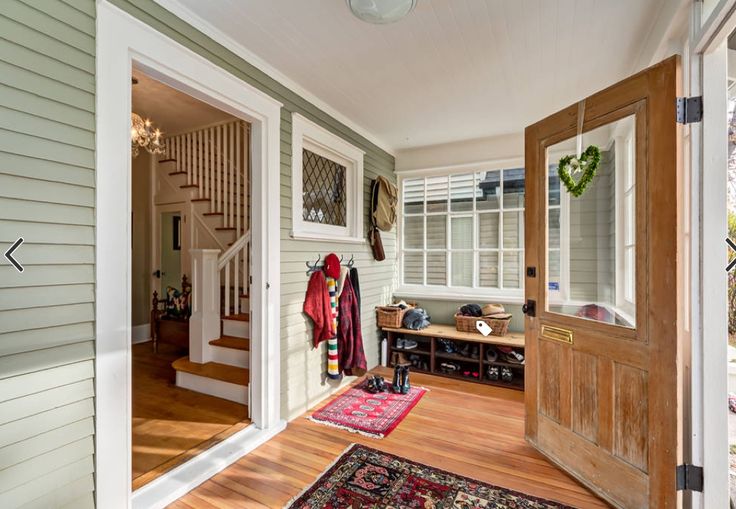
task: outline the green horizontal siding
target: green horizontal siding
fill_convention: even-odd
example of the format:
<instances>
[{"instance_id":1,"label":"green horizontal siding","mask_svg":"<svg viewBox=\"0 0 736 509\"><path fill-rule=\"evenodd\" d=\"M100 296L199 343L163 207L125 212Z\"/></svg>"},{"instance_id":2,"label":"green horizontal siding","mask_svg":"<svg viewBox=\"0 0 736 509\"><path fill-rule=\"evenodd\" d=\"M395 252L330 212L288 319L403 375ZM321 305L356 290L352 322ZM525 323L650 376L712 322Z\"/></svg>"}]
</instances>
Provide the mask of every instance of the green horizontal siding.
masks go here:
<instances>
[{"instance_id":1,"label":"green horizontal siding","mask_svg":"<svg viewBox=\"0 0 736 509\"><path fill-rule=\"evenodd\" d=\"M0 261L0 507L90 507L94 504L93 451L94 419L94 172L95 0L60 1L3 0L0 4L0 235L0 252L21 236L26 240L16 256L27 268L21 275L4 260Z\"/></svg>"},{"instance_id":2,"label":"green horizontal siding","mask_svg":"<svg viewBox=\"0 0 736 509\"><path fill-rule=\"evenodd\" d=\"M334 391L335 387L321 383L326 370L325 351L311 349L310 323L301 310L307 283L304 269L296 270L295 263L304 267L304 261L316 259L317 253L324 255L332 251L347 257L353 256L361 274L363 333L366 352L371 367L379 362L379 337L375 326L374 307L390 300L397 273L395 232L382 233L387 260L379 263L374 261L368 244L344 244L328 242L294 241L290 238L291 222L291 116L295 111L365 151L364 166L364 199L366 219L368 211L370 180L381 174L395 181L393 157L230 51L218 44L151 0L111 0L112 3L169 37L284 104L281 114L281 247L282 260L281 314L282 334L282 416L292 418L300 414Z\"/></svg>"}]
</instances>

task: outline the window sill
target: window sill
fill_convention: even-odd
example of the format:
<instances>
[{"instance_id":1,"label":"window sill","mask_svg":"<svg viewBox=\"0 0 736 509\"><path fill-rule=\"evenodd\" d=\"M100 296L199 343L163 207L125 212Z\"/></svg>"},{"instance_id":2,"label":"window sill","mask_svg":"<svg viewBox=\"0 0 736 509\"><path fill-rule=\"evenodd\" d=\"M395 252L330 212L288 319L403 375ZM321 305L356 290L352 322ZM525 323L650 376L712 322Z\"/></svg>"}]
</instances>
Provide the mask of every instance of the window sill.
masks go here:
<instances>
[{"instance_id":1,"label":"window sill","mask_svg":"<svg viewBox=\"0 0 736 509\"><path fill-rule=\"evenodd\" d=\"M290 236L293 240L308 241L330 242L339 243L346 243L359 244L367 242L367 239L360 237L342 237L333 235L307 232L295 232L290 232Z\"/></svg>"},{"instance_id":2,"label":"window sill","mask_svg":"<svg viewBox=\"0 0 736 509\"><path fill-rule=\"evenodd\" d=\"M471 302L486 301L507 304L515 304L522 305L525 301L523 293L515 295L494 293L485 291L480 289L467 289L455 291L448 291L445 289L434 289L426 287L399 287L392 293L396 297L426 300L455 301Z\"/></svg>"}]
</instances>

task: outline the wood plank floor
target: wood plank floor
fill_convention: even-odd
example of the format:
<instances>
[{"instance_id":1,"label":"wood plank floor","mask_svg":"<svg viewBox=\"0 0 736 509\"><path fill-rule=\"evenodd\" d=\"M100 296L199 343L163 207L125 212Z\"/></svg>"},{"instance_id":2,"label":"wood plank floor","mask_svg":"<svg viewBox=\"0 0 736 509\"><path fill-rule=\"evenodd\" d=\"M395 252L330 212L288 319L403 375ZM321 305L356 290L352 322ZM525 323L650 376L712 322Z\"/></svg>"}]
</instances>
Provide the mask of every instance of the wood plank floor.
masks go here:
<instances>
[{"instance_id":1,"label":"wood plank floor","mask_svg":"<svg viewBox=\"0 0 736 509\"><path fill-rule=\"evenodd\" d=\"M171 365L172 361L182 356L183 352L170 345L160 344L158 355L152 352L151 342L133 345L132 408L133 412L132 435L132 474L134 490L247 426L250 422L247 418L247 407L241 404L180 388L175 385L175 372Z\"/></svg>"},{"instance_id":2,"label":"wood plank floor","mask_svg":"<svg viewBox=\"0 0 736 509\"><path fill-rule=\"evenodd\" d=\"M169 506L176 509L279 508L309 485L352 443L360 443L416 461L493 484L582 508L607 508L605 503L549 462L525 442L523 392L475 384L427 375L413 374L413 384L427 387L429 391L395 431L385 439L377 440L311 422L303 415L289 424L286 430ZM383 367L373 371L388 377L389 371Z\"/></svg>"}]
</instances>

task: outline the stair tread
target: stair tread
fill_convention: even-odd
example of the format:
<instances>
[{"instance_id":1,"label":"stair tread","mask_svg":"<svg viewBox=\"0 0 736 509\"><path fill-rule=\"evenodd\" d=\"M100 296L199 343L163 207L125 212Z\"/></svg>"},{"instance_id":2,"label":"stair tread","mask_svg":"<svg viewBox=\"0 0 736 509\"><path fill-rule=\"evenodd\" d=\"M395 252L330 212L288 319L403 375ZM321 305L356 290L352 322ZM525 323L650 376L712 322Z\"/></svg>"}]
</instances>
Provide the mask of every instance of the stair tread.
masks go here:
<instances>
[{"instance_id":1,"label":"stair tread","mask_svg":"<svg viewBox=\"0 0 736 509\"><path fill-rule=\"evenodd\" d=\"M249 380L249 369L213 362L201 364L190 361L188 355L178 359L172 363L172 367L176 370L196 375L244 386L248 386Z\"/></svg>"},{"instance_id":2,"label":"stair tread","mask_svg":"<svg viewBox=\"0 0 736 509\"><path fill-rule=\"evenodd\" d=\"M239 321L249 322L249 313L239 313L237 314L233 314L226 316L222 315L222 319L234 320Z\"/></svg>"},{"instance_id":3,"label":"stair tread","mask_svg":"<svg viewBox=\"0 0 736 509\"><path fill-rule=\"evenodd\" d=\"M225 335L217 339L212 340L208 343L215 346L239 350L249 351L249 339Z\"/></svg>"},{"instance_id":4,"label":"stair tread","mask_svg":"<svg viewBox=\"0 0 736 509\"><path fill-rule=\"evenodd\" d=\"M161 163L176 162L177 160L173 158L169 158L165 159L162 159L158 161L159 165Z\"/></svg>"},{"instance_id":5,"label":"stair tread","mask_svg":"<svg viewBox=\"0 0 736 509\"><path fill-rule=\"evenodd\" d=\"M174 172L170 172L169 174L170 176L179 175L185 175L188 173L185 171L178 171Z\"/></svg>"},{"instance_id":6,"label":"stair tread","mask_svg":"<svg viewBox=\"0 0 736 509\"><path fill-rule=\"evenodd\" d=\"M186 188L196 188L199 186L195 184L188 184L186 185L182 185L179 187L183 189Z\"/></svg>"},{"instance_id":7,"label":"stair tread","mask_svg":"<svg viewBox=\"0 0 736 509\"><path fill-rule=\"evenodd\" d=\"M233 231L237 229L234 227L216 227L215 230L222 231L226 231L231 230Z\"/></svg>"}]
</instances>

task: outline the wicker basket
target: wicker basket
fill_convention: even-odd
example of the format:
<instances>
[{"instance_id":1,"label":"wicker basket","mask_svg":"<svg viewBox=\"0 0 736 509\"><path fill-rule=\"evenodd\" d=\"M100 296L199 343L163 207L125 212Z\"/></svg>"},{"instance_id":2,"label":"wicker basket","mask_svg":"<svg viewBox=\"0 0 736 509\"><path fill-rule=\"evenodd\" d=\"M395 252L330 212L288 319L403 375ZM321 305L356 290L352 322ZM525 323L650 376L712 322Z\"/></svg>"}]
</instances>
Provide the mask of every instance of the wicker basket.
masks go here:
<instances>
[{"instance_id":1,"label":"wicker basket","mask_svg":"<svg viewBox=\"0 0 736 509\"><path fill-rule=\"evenodd\" d=\"M403 319L406 312L415 307L415 305L409 304L409 307L403 309L393 306L382 306L376 307L376 320L378 328L401 328Z\"/></svg>"},{"instance_id":2,"label":"wicker basket","mask_svg":"<svg viewBox=\"0 0 736 509\"><path fill-rule=\"evenodd\" d=\"M455 314L456 330L462 332L479 333L476 327L476 321L481 320L488 324L491 328L491 335L498 336L504 336L507 334L511 318L510 316L506 318L480 317L466 316L457 313Z\"/></svg>"}]
</instances>

